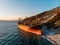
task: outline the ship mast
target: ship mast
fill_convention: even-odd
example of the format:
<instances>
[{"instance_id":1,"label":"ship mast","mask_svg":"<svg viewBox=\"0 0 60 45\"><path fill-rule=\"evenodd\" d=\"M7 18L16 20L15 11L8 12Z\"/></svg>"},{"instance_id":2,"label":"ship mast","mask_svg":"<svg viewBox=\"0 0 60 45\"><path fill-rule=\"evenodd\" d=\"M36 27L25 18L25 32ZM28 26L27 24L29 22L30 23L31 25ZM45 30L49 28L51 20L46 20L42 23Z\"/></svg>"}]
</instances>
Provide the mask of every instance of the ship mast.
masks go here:
<instances>
[{"instance_id":1,"label":"ship mast","mask_svg":"<svg viewBox=\"0 0 60 45\"><path fill-rule=\"evenodd\" d=\"M36 26L38 22L38 20L37 15L36 17Z\"/></svg>"},{"instance_id":2,"label":"ship mast","mask_svg":"<svg viewBox=\"0 0 60 45\"><path fill-rule=\"evenodd\" d=\"M27 24L27 17L26 15L24 25Z\"/></svg>"}]
</instances>

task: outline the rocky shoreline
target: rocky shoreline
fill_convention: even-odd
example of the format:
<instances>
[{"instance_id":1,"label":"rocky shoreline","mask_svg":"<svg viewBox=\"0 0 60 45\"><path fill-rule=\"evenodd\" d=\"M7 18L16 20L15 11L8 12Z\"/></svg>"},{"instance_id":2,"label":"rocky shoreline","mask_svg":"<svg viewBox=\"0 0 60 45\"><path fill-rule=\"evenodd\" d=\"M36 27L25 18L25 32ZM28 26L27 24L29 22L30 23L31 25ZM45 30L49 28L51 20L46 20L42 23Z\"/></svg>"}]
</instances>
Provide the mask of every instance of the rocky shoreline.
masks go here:
<instances>
[{"instance_id":1,"label":"rocky shoreline","mask_svg":"<svg viewBox=\"0 0 60 45\"><path fill-rule=\"evenodd\" d=\"M55 29L53 27L49 29L47 28L46 27L45 25L42 29L43 33L43 35L44 37L42 38L45 38L55 45L60 45L60 27Z\"/></svg>"}]
</instances>

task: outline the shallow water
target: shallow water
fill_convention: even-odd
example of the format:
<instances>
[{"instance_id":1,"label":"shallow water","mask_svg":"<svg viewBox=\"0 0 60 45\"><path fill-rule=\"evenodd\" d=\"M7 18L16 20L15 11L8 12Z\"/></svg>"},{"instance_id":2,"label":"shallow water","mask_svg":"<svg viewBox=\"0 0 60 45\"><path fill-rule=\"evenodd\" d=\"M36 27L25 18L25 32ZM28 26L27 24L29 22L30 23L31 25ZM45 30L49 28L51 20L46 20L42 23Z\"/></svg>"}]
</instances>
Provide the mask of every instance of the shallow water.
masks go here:
<instances>
[{"instance_id":1,"label":"shallow water","mask_svg":"<svg viewBox=\"0 0 60 45\"><path fill-rule=\"evenodd\" d=\"M26 32L18 29L17 27L17 23L16 22L18 21L0 21L0 45L50 45L52 44L45 39L40 37L40 35L37 35L29 33Z\"/></svg>"}]
</instances>

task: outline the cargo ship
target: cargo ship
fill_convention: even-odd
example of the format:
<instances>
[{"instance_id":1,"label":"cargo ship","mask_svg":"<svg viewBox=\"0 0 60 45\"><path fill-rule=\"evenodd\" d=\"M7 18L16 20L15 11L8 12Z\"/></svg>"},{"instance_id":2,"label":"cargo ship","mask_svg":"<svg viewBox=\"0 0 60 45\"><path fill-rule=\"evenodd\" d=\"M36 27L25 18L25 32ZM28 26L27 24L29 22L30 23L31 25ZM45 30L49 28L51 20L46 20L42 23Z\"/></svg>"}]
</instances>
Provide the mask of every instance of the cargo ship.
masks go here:
<instances>
[{"instance_id":1,"label":"cargo ship","mask_svg":"<svg viewBox=\"0 0 60 45\"><path fill-rule=\"evenodd\" d=\"M33 28L31 28L31 26L27 24L25 23L27 22L25 22L19 18L18 24L17 24L19 29L25 31L29 33L36 34L41 36L42 35L42 31L38 28L39 29Z\"/></svg>"}]
</instances>

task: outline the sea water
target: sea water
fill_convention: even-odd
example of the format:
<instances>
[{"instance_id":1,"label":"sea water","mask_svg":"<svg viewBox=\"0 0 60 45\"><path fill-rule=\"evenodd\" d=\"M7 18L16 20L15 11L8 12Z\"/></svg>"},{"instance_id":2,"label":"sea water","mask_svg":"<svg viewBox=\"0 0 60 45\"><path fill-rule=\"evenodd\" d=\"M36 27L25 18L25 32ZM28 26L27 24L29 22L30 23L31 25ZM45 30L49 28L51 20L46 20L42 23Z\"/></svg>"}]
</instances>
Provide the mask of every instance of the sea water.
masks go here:
<instances>
[{"instance_id":1,"label":"sea water","mask_svg":"<svg viewBox=\"0 0 60 45\"><path fill-rule=\"evenodd\" d=\"M40 35L37 35L25 32L25 31L18 29L17 25L17 21L0 21L0 45L51 45L51 43L47 40L43 38L42 39Z\"/></svg>"}]
</instances>

